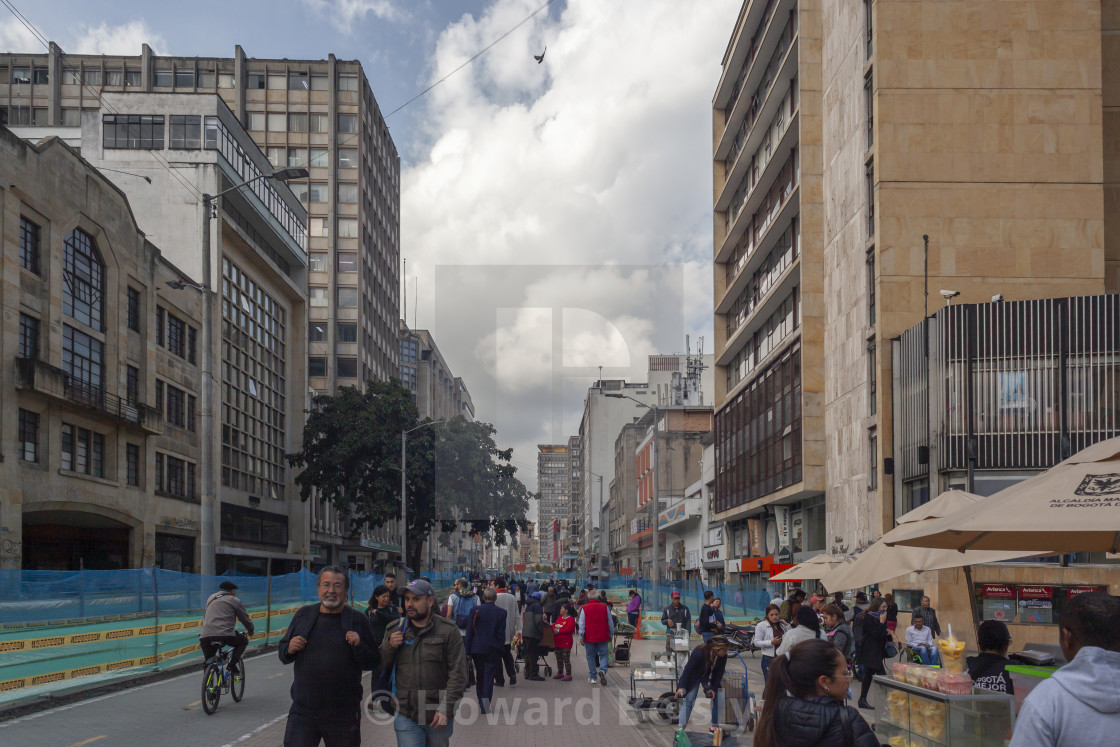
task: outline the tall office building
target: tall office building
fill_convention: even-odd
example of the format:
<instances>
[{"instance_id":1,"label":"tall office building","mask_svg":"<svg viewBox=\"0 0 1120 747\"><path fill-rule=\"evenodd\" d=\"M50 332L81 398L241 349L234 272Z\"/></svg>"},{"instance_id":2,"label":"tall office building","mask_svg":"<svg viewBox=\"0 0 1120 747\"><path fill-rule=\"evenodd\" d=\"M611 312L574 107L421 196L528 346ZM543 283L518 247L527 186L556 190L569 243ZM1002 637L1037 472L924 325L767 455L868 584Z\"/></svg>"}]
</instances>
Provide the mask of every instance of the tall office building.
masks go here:
<instances>
[{"instance_id":1,"label":"tall office building","mask_svg":"<svg viewBox=\"0 0 1120 747\"><path fill-rule=\"evenodd\" d=\"M558 568L563 561L566 534L564 529L569 517L571 460L568 446L564 444L538 446L538 518L536 524L540 563Z\"/></svg>"},{"instance_id":2,"label":"tall office building","mask_svg":"<svg viewBox=\"0 0 1120 747\"><path fill-rule=\"evenodd\" d=\"M359 62L336 60L249 59L239 45L230 58L164 57L155 55L146 44L138 56L70 55L52 43L48 54L0 54L0 118L13 126L78 127L84 110L99 109L102 92L212 93L221 97L274 167L306 167L310 179L289 184L308 212L306 289L308 300L306 343L308 386L317 393L330 393L339 387L399 375L399 155ZM314 500L312 508L312 554L314 563L336 562L365 568L400 548L390 540L396 529L357 531L333 507Z\"/></svg>"},{"instance_id":3,"label":"tall office building","mask_svg":"<svg viewBox=\"0 0 1120 747\"><path fill-rule=\"evenodd\" d=\"M897 496L882 457L893 453L892 368L889 342L944 304L942 288L958 302L986 301L998 293L1009 300L1097 293L1120 286L1120 238L1111 209L1120 179L1116 86L1108 85L1120 55L1110 14L1098 3L1010 2L747 0L733 29L713 101L715 312L717 378L715 520L729 521L731 557L793 562L823 551L844 554L866 546L893 525L894 518L948 486L916 486Z\"/></svg>"}]
</instances>

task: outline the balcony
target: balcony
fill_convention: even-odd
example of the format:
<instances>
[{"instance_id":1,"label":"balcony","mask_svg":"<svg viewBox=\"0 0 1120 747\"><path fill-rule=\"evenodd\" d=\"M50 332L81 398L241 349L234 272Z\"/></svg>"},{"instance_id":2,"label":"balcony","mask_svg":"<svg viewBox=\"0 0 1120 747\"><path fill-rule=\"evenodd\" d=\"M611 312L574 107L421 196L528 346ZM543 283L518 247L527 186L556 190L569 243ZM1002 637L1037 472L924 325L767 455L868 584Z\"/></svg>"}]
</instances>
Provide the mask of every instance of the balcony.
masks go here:
<instances>
[{"instance_id":1,"label":"balcony","mask_svg":"<svg viewBox=\"0 0 1120 747\"><path fill-rule=\"evenodd\" d=\"M92 411L104 419L136 426L153 435L163 434L162 418L159 412L142 404L134 403L107 392L103 389L78 381L61 369L35 359L17 358L17 388L30 390L69 404Z\"/></svg>"}]
</instances>

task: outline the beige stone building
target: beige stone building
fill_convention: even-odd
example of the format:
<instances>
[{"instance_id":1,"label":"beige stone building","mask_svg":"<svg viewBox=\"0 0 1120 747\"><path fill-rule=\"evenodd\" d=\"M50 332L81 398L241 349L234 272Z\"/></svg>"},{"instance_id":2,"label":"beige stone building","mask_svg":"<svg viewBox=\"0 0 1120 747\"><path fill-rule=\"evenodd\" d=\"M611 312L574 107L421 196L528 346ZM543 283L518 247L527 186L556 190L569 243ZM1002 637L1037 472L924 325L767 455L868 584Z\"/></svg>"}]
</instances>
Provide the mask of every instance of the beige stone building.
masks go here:
<instances>
[{"instance_id":1,"label":"beige stone building","mask_svg":"<svg viewBox=\"0 0 1120 747\"><path fill-rule=\"evenodd\" d=\"M724 71L713 100L717 396L716 518L728 520L733 557L791 562L822 551L843 554L865 547L892 526L896 516L948 487L942 484L896 496L892 477L885 473L895 443L890 342L946 303L987 301L999 293L1007 300L1098 294L1120 287L1120 233L1113 231L1117 188L1115 71L1120 55L1114 32L1120 18L1115 2L979 2L875 0L750 0L744 3L723 61ZM794 226L790 251L775 234ZM792 174L774 165L792 157ZM792 318L776 312L793 301Z\"/></svg>"},{"instance_id":2,"label":"beige stone building","mask_svg":"<svg viewBox=\"0 0 1120 747\"><path fill-rule=\"evenodd\" d=\"M172 570L197 571L200 522L199 336L201 309L199 294L170 290L166 285L185 276L140 231L125 193L58 138L36 147L0 127L0 221L3 239L1 296L4 306L0 384L0 420L3 424L0 501L0 568L53 570L112 569L159 566Z\"/></svg>"}]
</instances>

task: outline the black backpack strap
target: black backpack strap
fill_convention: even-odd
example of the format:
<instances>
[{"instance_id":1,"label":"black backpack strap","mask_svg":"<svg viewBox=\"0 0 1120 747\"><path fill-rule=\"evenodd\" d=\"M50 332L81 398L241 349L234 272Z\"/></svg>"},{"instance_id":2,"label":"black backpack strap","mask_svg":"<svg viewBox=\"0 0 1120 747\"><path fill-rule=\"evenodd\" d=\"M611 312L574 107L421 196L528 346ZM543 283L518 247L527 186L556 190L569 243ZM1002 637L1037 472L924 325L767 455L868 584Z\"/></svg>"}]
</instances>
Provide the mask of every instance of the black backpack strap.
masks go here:
<instances>
[{"instance_id":1,"label":"black backpack strap","mask_svg":"<svg viewBox=\"0 0 1120 747\"><path fill-rule=\"evenodd\" d=\"M848 705L841 705L840 710L840 720L843 739L843 744L847 747L854 747L855 743L851 715Z\"/></svg>"}]
</instances>

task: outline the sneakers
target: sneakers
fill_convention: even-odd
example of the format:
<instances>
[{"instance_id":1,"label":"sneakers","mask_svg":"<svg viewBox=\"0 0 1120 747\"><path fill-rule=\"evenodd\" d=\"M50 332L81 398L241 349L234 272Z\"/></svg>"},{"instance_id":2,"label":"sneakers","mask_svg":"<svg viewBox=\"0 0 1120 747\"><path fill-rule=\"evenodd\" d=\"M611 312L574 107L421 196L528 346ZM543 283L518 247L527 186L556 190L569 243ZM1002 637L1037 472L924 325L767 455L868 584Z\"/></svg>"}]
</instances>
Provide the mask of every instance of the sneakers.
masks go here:
<instances>
[{"instance_id":1,"label":"sneakers","mask_svg":"<svg viewBox=\"0 0 1120 747\"><path fill-rule=\"evenodd\" d=\"M598 684L598 681L596 677L592 676L593 677L589 677L588 682L590 684Z\"/></svg>"},{"instance_id":2,"label":"sneakers","mask_svg":"<svg viewBox=\"0 0 1120 747\"><path fill-rule=\"evenodd\" d=\"M556 673L558 674L554 675L553 679L563 679L563 676L565 676L561 673Z\"/></svg>"},{"instance_id":3,"label":"sneakers","mask_svg":"<svg viewBox=\"0 0 1120 747\"><path fill-rule=\"evenodd\" d=\"M571 675L563 675L560 679L563 681L568 681L568 682L572 681L572 679Z\"/></svg>"},{"instance_id":4,"label":"sneakers","mask_svg":"<svg viewBox=\"0 0 1120 747\"><path fill-rule=\"evenodd\" d=\"M606 680L607 673L606 670L600 670L598 680L601 685L605 687L607 683Z\"/></svg>"}]
</instances>

